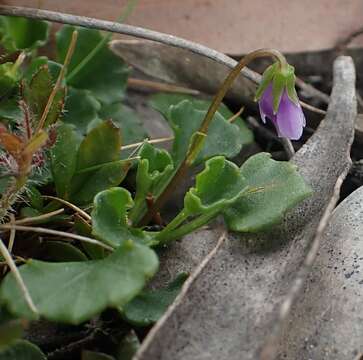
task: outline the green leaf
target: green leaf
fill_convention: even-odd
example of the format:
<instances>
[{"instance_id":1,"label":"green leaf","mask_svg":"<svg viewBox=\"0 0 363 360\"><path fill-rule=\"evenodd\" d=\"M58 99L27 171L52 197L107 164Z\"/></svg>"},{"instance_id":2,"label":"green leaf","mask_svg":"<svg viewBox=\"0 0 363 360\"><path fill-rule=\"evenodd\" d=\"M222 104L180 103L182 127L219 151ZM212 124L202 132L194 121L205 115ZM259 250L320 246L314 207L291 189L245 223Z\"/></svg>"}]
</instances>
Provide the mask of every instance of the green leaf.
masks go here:
<instances>
[{"instance_id":1,"label":"green leaf","mask_svg":"<svg viewBox=\"0 0 363 360\"><path fill-rule=\"evenodd\" d=\"M120 188L111 188L111 189L103 191L96 195L94 202L94 207L92 213L92 234L107 244L116 247L131 239L137 242L144 242L148 239L141 230L128 227L127 211L133 206L133 201L130 194L126 189Z\"/></svg>"},{"instance_id":2,"label":"green leaf","mask_svg":"<svg viewBox=\"0 0 363 360\"><path fill-rule=\"evenodd\" d=\"M146 280L154 275L158 267L158 260L156 254L150 248L130 241L124 243L105 259L79 262L51 263L34 260L30 260L24 265L19 268L20 273L41 316L52 321L75 324L79 324L91 318L108 307L116 307L121 306L128 302L141 291L145 284ZM32 319L34 315L26 303L11 272L3 280L0 291L1 299L12 313Z\"/></svg>"},{"instance_id":3,"label":"green leaf","mask_svg":"<svg viewBox=\"0 0 363 360\"><path fill-rule=\"evenodd\" d=\"M57 129L57 137L55 145L51 148L51 170L57 194L60 198L68 199L70 194L72 178L76 170L77 158L77 153L81 139L72 125L66 124L60 124Z\"/></svg>"},{"instance_id":4,"label":"green leaf","mask_svg":"<svg viewBox=\"0 0 363 360\"><path fill-rule=\"evenodd\" d=\"M95 168L90 168L90 171L86 171L81 174L75 176L73 180L76 185L72 187L73 189L71 199L77 204L89 204L93 199L95 195L104 190L120 184L125 177L131 165L130 161L123 160L119 160L114 162L97 166L97 170L92 170ZM82 179L81 184L79 179ZM83 176L88 174L88 176Z\"/></svg>"},{"instance_id":5,"label":"green leaf","mask_svg":"<svg viewBox=\"0 0 363 360\"><path fill-rule=\"evenodd\" d=\"M7 95L9 95L14 88L17 83L19 79L19 72L18 70L13 63L8 62L0 65L0 95L1 97Z\"/></svg>"},{"instance_id":6,"label":"green leaf","mask_svg":"<svg viewBox=\"0 0 363 360\"><path fill-rule=\"evenodd\" d=\"M13 97L9 98L5 98L0 100L0 119L3 123L3 119L8 120L10 120L14 122L18 122L21 118L22 119L23 115L18 103L18 99L16 97Z\"/></svg>"},{"instance_id":7,"label":"green leaf","mask_svg":"<svg viewBox=\"0 0 363 360\"><path fill-rule=\"evenodd\" d=\"M20 209L20 217L23 218L29 217L33 217L37 216L42 215L42 212L31 207L25 206ZM42 223L42 221L38 222L37 223L37 224Z\"/></svg>"},{"instance_id":8,"label":"green leaf","mask_svg":"<svg viewBox=\"0 0 363 360\"><path fill-rule=\"evenodd\" d=\"M148 136L142 125L141 121L138 117L135 111L120 102L117 102L110 105L102 107L100 113L100 117L104 119L110 119L116 126L120 128L123 136L123 141L124 145L125 145L142 141Z\"/></svg>"},{"instance_id":9,"label":"green leaf","mask_svg":"<svg viewBox=\"0 0 363 360\"><path fill-rule=\"evenodd\" d=\"M245 232L254 232L267 230L282 220L285 213L301 201L311 194L311 189L304 181L297 171L296 166L288 162L279 162L271 159L270 154L265 153L261 153L251 157L241 166L240 173L246 180L250 188L248 192L230 207L225 210L224 216L229 229L234 231Z\"/></svg>"},{"instance_id":10,"label":"green leaf","mask_svg":"<svg viewBox=\"0 0 363 360\"><path fill-rule=\"evenodd\" d=\"M41 211L43 208L44 204L44 200L41 193L39 191L36 187L30 185L27 189L27 194L29 201L30 206L35 209Z\"/></svg>"},{"instance_id":11,"label":"green leaf","mask_svg":"<svg viewBox=\"0 0 363 360\"><path fill-rule=\"evenodd\" d=\"M119 360L132 360L134 355L135 355L138 350L140 346L140 342L136 334L132 329L122 340L120 344L116 353L116 359Z\"/></svg>"},{"instance_id":12,"label":"green leaf","mask_svg":"<svg viewBox=\"0 0 363 360\"><path fill-rule=\"evenodd\" d=\"M171 107L167 115L169 121L172 127L175 137L171 154L176 167L184 158L189 147L191 137L199 129L207 110L199 110L203 105L199 104L195 105L192 101L185 100L178 104ZM227 157L233 157L237 155L246 141L242 135L243 130L235 124L230 123L221 113L217 112L214 117L209 128L208 134L203 148L194 162L194 166L207 159L217 155L223 155Z\"/></svg>"},{"instance_id":13,"label":"green leaf","mask_svg":"<svg viewBox=\"0 0 363 360\"><path fill-rule=\"evenodd\" d=\"M139 155L141 159L139 160L136 178L136 186L135 203L130 213L130 218L135 224L139 221L141 216L146 207L146 196L151 195L158 196L163 183L166 182L173 172L174 166L171 158L169 154L166 150L156 148L149 143L145 143L140 150Z\"/></svg>"},{"instance_id":14,"label":"green leaf","mask_svg":"<svg viewBox=\"0 0 363 360\"><path fill-rule=\"evenodd\" d=\"M4 351L0 351L0 360L46 360L46 357L37 346L25 340L19 340L10 347L6 348Z\"/></svg>"},{"instance_id":15,"label":"green leaf","mask_svg":"<svg viewBox=\"0 0 363 360\"><path fill-rule=\"evenodd\" d=\"M104 121L90 131L80 144L77 156L77 163L75 176L73 176L71 184L71 199L78 204L86 204L92 201L94 196L101 191L120 184L124 178L130 166L130 161L120 161L121 135L120 130L110 121Z\"/></svg>"},{"instance_id":16,"label":"green leaf","mask_svg":"<svg viewBox=\"0 0 363 360\"><path fill-rule=\"evenodd\" d=\"M211 159L206 162L204 170L196 176L196 186L190 189L187 193L184 199L184 211L189 215L195 215L204 214L213 211L217 211L233 203L245 193L247 189L246 179L241 174L238 167L233 163L220 156Z\"/></svg>"},{"instance_id":17,"label":"green leaf","mask_svg":"<svg viewBox=\"0 0 363 360\"><path fill-rule=\"evenodd\" d=\"M138 326L148 326L158 321L175 299L179 293L183 284L188 277L188 273L180 273L165 289L153 290L145 290L128 303L120 310L125 319L133 325Z\"/></svg>"},{"instance_id":18,"label":"green leaf","mask_svg":"<svg viewBox=\"0 0 363 360\"><path fill-rule=\"evenodd\" d=\"M62 67L62 65L51 60L50 60L45 56L38 56L40 57L33 58L27 67L24 69L23 76L29 83L33 77L42 67L47 66L51 75L52 79L57 79L57 78Z\"/></svg>"},{"instance_id":19,"label":"green leaf","mask_svg":"<svg viewBox=\"0 0 363 360\"><path fill-rule=\"evenodd\" d=\"M74 77L72 77L67 83L76 88L90 90L103 104L110 104L122 99L127 83L127 79L129 71L128 68L120 58L113 54L106 44ZM98 43L102 41L103 37L99 31L80 27L75 27L66 25L62 27L60 31L57 32L56 37L58 56L58 61L63 64L72 34L74 30L78 30L78 37L76 47L70 64L68 70L69 75L94 48Z\"/></svg>"},{"instance_id":20,"label":"green leaf","mask_svg":"<svg viewBox=\"0 0 363 360\"><path fill-rule=\"evenodd\" d=\"M119 160L119 157L121 145L121 133L119 128L114 125L111 121L104 121L98 126L90 131L88 135L84 139L81 144L79 150L77 164L77 171L86 169L90 167Z\"/></svg>"},{"instance_id":21,"label":"green leaf","mask_svg":"<svg viewBox=\"0 0 363 360\"><path fill-rule=\"evenodd\" d=\"M6 308L0 307L0 352L5 349L16 341L22 336L24 328L24 323L20 318L15 318L7 312Z\"/></svg>"},{"instance_id":22,"label":"green leaf","mask_svg":"<svg viewBox=\"0 0 363 360\"><path fill-rule=\"evenodd\" d=\"M83 248L89 257L90 259L95 260L103 259L106 255L106 251L104 248L94 244L83 242L82 245ZM83 236L90 237L92 236L92 226L88 224L85 220L79 216L76 216L74 226L75 231L79 234Z\"/></svg>"},{"instance_id":23,"label":"green leaf","mask_svg":"<svg viewBox=\"0 0 363 360\"><path fill-rule=\"evenodd\" d=\"M209 106L210 102L209 101L199 100L194 97L190 95L174 93L159 93L152 95L149 99L149 105L156 110L162 114L168 122L170 120L169 113L172 106L175 106L185 100L188 100L194 104L192 105L196 105L199 103L206 102ZM204 107L198 110L206 110Z\"/></svg>"},{"instance_id":24,"label":"green leaf","mask_svg":"<svg viewBox=\"0 0 363 360\"><path fill-rule=\"evenodd\" d=\"M204 146L194 163L195 165L203 161L216 155L224 155L227 157L232 157L238 154L242 146L238 128L236 125L228 123L226 119L219 113L216 114L210 125ZM172 108L170 114L175 138L173 146L172 156L175 164L179 164L184 157L189 147L189 143L192 135L198 130L204 118L206 111L196 110L189 101L184 101Z\"/></svg>"},{"instance_id":25,"label":"green leaf","mask_svg":"<svg viewBox=\"0 0 363 360\"><path fill-rule=\"evenodd\" d=\"M111 121L106 121L91 130L84 139L80 143L80 136L71 124L62 124L58 129L57 140L52 149L51 160L53 178L56 186L58 196L66 199L70 199L78 204L85 204L90 203L98 192L119 184L125 176L130 166L130 161L120 161L121 136L120 131Z\"/></svg>"},{"instance_id":26,"label":"green leaf","mask_svg":"<svg viewBox=\"0 0 363 360\"><path fill-rule=\"evenodd\" d=\"M101 108L100 102L94 97L90 91L85 90L81 90L70 88L66 101L65 108L65 113L62 120L66 123L74 125L77 131L84 135L89 131L92 124L96 122L102 122L98 115Z\"/></svg>"},{"instance_id":27,"label":"green leaf","mask_svg":"<svg viewBox=\"0 0 363 360\"><path fill-rule=\"evenodd\" d=\"M0 29L1 43L6 50L11 51L22 49L33 49L42 46L47 42L49 33L49 23L42 21L29 19L21 17L6 17L2 16L0 19Z\"/></svg>"},{"instance_id":28,"label":"green leaf","mask_svg":"<svg viewBox=\"0 0 363 360\"><path fill-rule=\"evenodd\" d=\"M59 241L55 241L47 241L41 244L40 249L41 255L44 255L40 258L45 261L58 262L65 262L86 261L88 260L86 256L79 249L73 245L65 242Z\"/></svg>"},{"instance_id":29,"label":"green leaf","mask_svg":"<svg viewBox=\"0 0 363 360\"><path fill-rule=\"evenodd\" d=\"M33 76L28 85L24 89L24 96L33 116L33 128L35 128L39 122L45 109L54 85L52 76L47 65L42 65L39 69ZM55 96L45 122L45 128L55 123L61 115L64 107L65 88L60 88Z\"/></svg>"},{"instance_id":30,"label":"green leaf","mask_svg":"<svg viewBox=\"0 0 363 360\"><path fill-rule=\"evenodd\" d=\"M83 350L81 360L115 360L115 358L109 355L103 353L91 351L85 350Z\"/></svg>"},{"instance_id":31,"label":"green leaf","mask_svg":"<svg viewBox=\"0 0 363 360\"><path fill-rule=\"evenodd\" d=\"M150 97L149 103L152 107L158 111L170 122L170 117L169 112L173 106L177 105L184 100L188 100L193 103L193 107L199 110L207 111L210 105L211 105L211 101L203 100L195 98L190 95L178 94L163 93L159 93L154 95ZM241 117L237 117L233 122L233 124L237 125L239 129L239 133L240 139L242 146L249 144L253 142L253 133L247 126ZM218 110L218 111L226 120L230 119L234 114L222 103Z\"/></svg>"}]
</instances>

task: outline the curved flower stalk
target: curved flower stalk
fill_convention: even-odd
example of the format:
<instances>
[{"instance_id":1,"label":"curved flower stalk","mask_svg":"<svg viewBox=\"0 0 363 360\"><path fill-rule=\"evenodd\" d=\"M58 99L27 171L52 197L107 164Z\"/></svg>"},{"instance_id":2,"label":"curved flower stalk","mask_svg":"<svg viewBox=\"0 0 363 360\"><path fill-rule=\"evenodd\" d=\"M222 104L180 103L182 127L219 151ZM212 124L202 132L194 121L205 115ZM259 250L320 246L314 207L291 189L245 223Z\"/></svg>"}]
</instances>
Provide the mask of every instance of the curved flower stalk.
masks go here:
<instances>
[{"instance_id":1,"label":"curved flower stalk","mask_svg":"<svg viewBox=\"0 0 363 360\"><path fill-rule=\"evenodd\" d=\"M259 103L259 107L262 121L266 124L266 117L270 119L276 127L278 135L293 140L298 140L302 135L303 129L306 124L305 118L295 89L295 81L294 68L285 62L276 62L267 68L263 75L262 82L257 90L255 98Z\"/></svg>"}]
</instances>

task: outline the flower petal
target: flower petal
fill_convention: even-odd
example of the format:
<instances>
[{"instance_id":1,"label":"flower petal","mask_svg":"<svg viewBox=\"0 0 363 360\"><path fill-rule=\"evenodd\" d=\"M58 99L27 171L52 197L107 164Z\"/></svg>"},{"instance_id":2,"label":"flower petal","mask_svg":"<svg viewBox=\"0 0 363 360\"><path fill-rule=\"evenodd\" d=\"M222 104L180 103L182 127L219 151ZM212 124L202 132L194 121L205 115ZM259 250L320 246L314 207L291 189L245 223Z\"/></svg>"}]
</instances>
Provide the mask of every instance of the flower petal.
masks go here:
<instances>
[{"instance_id":1,"label":"flower petal","mask_svg":"<svg viewBox=\"0 0 363 360\"><path fill-rule=\"evenodd\" d=\"M292 140L298 140L302 136L303 128L305 125L305 118L302 110L300 105L293 102L289 99L285 90L281 99L280 105L276 117L276 122L278 129L279 136L287 137Z\"/></svg>"},{"instance_id":2,"label":"flower petal","mask_svg":"<svg viewBox=\"0 0 363 360\"><path fill-rule=\"evenodd\" d=\"M270 84L266 89L262 95L259 101L259 107L261 118L264 123L266 122L266 117L267 117L272 120L276 117L273 113L273 108L272 104L273 100L272 95L272 85Z\"/></svg>"}]
</instances>

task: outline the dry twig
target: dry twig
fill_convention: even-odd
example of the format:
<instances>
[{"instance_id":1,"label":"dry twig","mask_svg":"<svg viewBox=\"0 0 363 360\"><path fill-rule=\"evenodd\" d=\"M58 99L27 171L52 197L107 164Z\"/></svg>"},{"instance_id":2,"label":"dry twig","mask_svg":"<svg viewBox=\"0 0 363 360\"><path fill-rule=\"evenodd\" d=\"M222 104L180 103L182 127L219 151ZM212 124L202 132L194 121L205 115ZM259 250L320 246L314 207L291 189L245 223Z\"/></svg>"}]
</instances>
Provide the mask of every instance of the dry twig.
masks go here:
<instances>
[{"instance_id":1,"label":"dry twig","mask_svg":"<svg viewBox=\"0 0 363 360\"><path fill-rule=\"evenodd\" d=\"M138 148L144 144L146 142L150 144L154 144L168 142L174 140L174 137L172 136L170 137L165 137L153 139L145 139L144 141L136 143L125 145L121 147L121 150L131 149Z\"/></svg>"},{"instance_id":2,"label":"dry twig","mask_svg":"<svg viewBox=\"0 0 363 360\"><path fill-rule=\"evenodd\" d=\"M67 206L78 213L87 220L90 221L91 221L91 216L87 213L78 207L76 205L58 197L52 196L43 196L44 198L54 200L59 202Z\"/></svg>"},{"instance_id":3,"label":"dry twig","mask_svg":"<svg viewBox=\"0 0 363 360\"><path fill-rule=\"evenodd\" d=\"M15 225L23 224L27 224L31 223L48 219L52 217L60 214L64 212L64 210L63 208L54 211L37 216L24 218L22 219L16 220L12 222L9 223L12 224L17 224Z\"/></svg>"},{"instance_id":4,"label":"dry twig","mask_svg":"<svg viewBox=\"0 0 363 360\"><path fill-rule=\"evenodd\" d=\"M47 234L62 237L68 238L93 244L97 245L111 251L115 250L111 247L95 239L71 233L69 233L52 229L37 227L25 226L13 224L1 224L0 229L6 230L10 230L13 228L19 231L26 231Z\"/></svg>"},{"instance_id":5,"label":"dry twig","mask_svg":"<svg viewBox=\"0 0 363 360\"><path fill-rule=\"evenodd\" d=\"M15 280L19 287L23 295L26 302L33 313L38 314L38 311L34 303L26 286L14 261L6 246L4 244L2 240L0 238L0 252L1 254L4 258L14 276Z\"/></svg>"}]
</instances>

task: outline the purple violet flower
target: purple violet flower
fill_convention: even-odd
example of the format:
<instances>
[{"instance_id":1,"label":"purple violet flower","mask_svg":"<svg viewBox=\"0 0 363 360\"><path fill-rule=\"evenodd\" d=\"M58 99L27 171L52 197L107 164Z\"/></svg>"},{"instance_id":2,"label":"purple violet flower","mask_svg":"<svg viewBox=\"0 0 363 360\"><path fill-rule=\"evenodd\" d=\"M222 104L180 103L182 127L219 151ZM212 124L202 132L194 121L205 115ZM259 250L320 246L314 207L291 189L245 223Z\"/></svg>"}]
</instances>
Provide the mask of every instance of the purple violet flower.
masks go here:
<instances>
[{"instance_id":1,"label":"purple violet flower","mask_svg":"<svg viewBox=\"0 0 363 360\"><path fill-rule=\"evenodd\" d=\"M259 86L256 92L255 100L259 102L259 107L262 120L265 124L267 117L272 121L276 128L279 136L288 138L292 140L297 140L302 136L303 128L306 124L304 115L300 105L298 97L295 88L295 80L294 67L288 64L283 58L269 66L264 72Z\"/></svg>"},{"instance_id":2,"label":"purple violet flower","mask_svg":"<svg viewBox=\"0 0 363 360\"><path fill-rule=\"evenodd\" d=\"M273 101L272 84L270 83L261 95L259 102L259 108L262 121L266 124L266 117L272 121L276 128L279 136L288 138L292 140L297 140L302 136L303 128L306 124L305 118L299 102L296 103L289 98L286 89L284 89L278 106L277 112L274 115L273 106Z\"/></svg>"}]
</instances>

